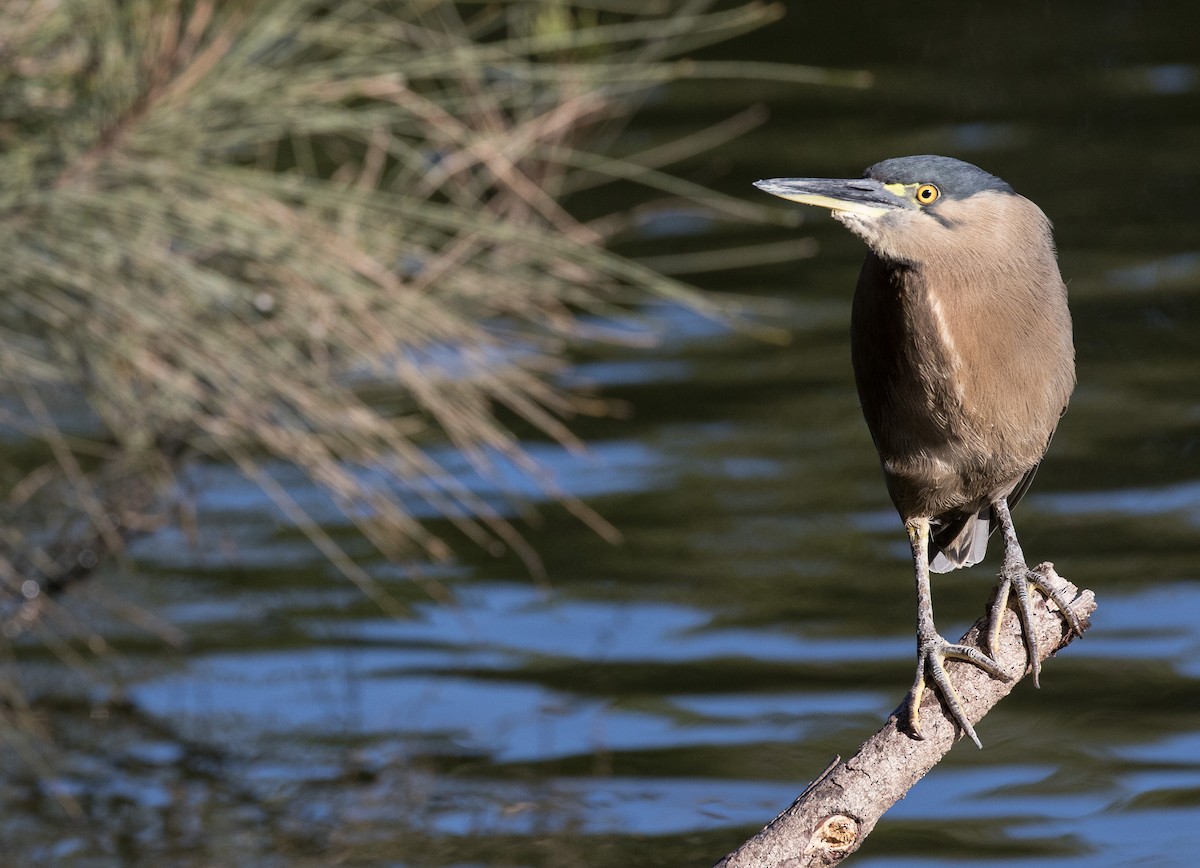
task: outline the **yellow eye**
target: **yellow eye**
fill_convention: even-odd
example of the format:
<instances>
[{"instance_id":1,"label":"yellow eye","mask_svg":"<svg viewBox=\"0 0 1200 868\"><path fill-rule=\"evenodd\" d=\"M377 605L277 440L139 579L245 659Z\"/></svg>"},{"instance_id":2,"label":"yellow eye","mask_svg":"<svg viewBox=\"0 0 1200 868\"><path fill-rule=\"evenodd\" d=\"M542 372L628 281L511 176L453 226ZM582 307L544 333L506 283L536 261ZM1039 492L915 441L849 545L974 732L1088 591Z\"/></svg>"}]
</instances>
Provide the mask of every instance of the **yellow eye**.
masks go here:
<instances>
[{"instance_id":1,"label":"yellow eye","mask_svg":"<svg viewBox=\"0 0 1200 868\"><path fill-rule=\"evenodd\" d=\"M937 201L940 196L940 191L934 184L923 184L917 188L915 195L918 202L923 205L928 205Z\"/></svg>"}]
</instances>

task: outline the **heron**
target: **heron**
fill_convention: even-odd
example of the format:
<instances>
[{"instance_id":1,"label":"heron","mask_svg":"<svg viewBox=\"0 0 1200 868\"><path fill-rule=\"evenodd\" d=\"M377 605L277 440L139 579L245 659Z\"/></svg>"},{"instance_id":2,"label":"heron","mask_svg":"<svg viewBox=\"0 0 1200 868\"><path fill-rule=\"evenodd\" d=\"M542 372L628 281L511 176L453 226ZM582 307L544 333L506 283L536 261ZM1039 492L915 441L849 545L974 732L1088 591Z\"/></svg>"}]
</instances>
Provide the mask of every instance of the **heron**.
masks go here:
<instances>
[{"instance_id":1,"label":"heron","mask_svg":"<svg viewBox=\"0 0 1200 868\"><path fill-rule=\"evenodd\" d=\"M1003 180L970 163L944 156L920 155L883 160L855 179L783 178L757 181L755 187L791 201L824 208L868 246L851 307L851 357L861 408L878 454L887 489L907 532L913 560L917 601L917 670L905 704L908 733L921 739L920 705L929 682L940 693L950 717L978 747L983 747L946 672L946 659L964 659L997 678L1009 680L996 661L1001 621L1011 598L1015 603L1035 684L1039 684L1040 656L1032 624L1032 588L1044 594L1064 615L1072 632L1082 636L1082 624L1043 572L1028 568L1010 513L1028 489L1076 384L1072 323L1049 220L1039 207ZM934 624L930 576L981 562L993 531L998 529L1004 544L998 589L989 612L985 650L945 640Z\"/></svg>"}]
</instances>

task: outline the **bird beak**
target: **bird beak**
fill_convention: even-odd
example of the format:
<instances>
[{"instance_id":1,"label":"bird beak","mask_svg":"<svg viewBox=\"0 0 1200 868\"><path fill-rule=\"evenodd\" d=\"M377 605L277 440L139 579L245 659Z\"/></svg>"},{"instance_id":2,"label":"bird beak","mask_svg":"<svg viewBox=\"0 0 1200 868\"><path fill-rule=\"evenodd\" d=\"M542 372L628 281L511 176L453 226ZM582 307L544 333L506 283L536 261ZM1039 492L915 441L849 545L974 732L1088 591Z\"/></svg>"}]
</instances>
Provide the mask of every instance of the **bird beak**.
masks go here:
<instances>
[{"instance_id":1,"label":"bird beak","mask_svg":"<svg viewBox=\"0 0 1200 868\"><path fill-rule=\"evenodd\" d=\"M849 179L796 178L780 178L756 181L753 185L766 192L791 201L830 209L836 212L847 212L869 217L878 217L890 212L908 207L906 200L890 190L882 183L871 178Z\"/></svg>"}]
</instances>

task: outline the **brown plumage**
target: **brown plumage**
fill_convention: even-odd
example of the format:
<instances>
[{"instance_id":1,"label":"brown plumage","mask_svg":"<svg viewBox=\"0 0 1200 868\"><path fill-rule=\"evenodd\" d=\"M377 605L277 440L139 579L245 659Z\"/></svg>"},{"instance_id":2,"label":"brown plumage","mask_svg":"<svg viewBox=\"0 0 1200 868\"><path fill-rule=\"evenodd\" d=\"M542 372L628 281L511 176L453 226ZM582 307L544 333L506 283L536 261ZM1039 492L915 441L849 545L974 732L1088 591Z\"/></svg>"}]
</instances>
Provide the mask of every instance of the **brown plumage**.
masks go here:
<instances>
[{"instance_id":1,"label":"brown plumage","mask_svg":"<svg viewBox=\"0 0 1200 868\"><path fill-rule=\"evenodd\" d=\"M1058 271L1049 223L1037 205L1013 193L982 191L963 201L945 200L939 212L951 226L932 221L915 238L906 233L902 242L866 237L881 249L867 253L854 299L851 335L855 376L864 415L879 453L888 489L902 519L930 516L934 527L932 547L942 556L931 564L937 573L981 561L989 535L990 502L1005 496L1011 509L1030 482L1074 387L1074 356L1066 290ZM1002 256L982 256L978 251L1005 251Z\"/></svg>"},{"instance_id":2,"label":"brown plumage","mask_svg":"<svg viewBox=\"0 0 1200 868\"><path fill-rule=\"evenodd\" d=\"M879 455L888 491L907 529L912 546L918 598L918 668L909 703L910 729L919 738L919 709L927 674L964 732L980 744L944 671L946 657L966 659L1002 678L992 658L973 648L949 643L934 629L929 574L975 564L983 558L992 528L1002 528L1004 554L999 592L992 610L988 647L993 656L1002 614L1012 591L1023 625L1029 621L1029 585L1042 589L1071 620L1074 616L1041 574L1027 568L1009 512L1027 489L1065 408L1075 382L1071 321L1049 222L1041 210L1003 181L970 164L944 157L924 156L887 160L868 169L863 179L780 179L758 182L760 189L796 201L825 207L869 246L854 298L851 329L854 372L863 412ZM1036 682L1039 657L1029 630L1024 630Z\"/></svg>"}]
</instances>

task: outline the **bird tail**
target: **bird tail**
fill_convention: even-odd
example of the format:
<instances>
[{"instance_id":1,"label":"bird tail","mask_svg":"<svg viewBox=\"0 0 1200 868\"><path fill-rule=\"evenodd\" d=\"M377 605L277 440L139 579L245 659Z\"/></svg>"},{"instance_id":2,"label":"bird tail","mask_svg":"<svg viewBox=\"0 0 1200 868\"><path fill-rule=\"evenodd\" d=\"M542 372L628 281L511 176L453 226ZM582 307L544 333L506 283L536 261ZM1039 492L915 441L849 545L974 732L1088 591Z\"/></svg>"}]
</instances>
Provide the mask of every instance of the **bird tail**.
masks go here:
<instances>
[{"instance_id":1,"label":"bird tail","mask_svg":"<svg viewBox=\"0 0 1200 868\"><path fill-rule=\"evenodd\" d=\"M931 552L935 555L930 564L930 571L938 573L945 573L958 568L974 566L985 558L989 536L995 527L990 506L985 506L973 514L963 514L943 516L933 520L934 527L931 536ZM1007 506L1013 510L1027 491L1039 466L1033 465L1020 479L1006 497Z\"/></svg>"},{"instance_id":2,"label":"bird tail","mask_svg":"<svg viewBox=\"0 0 1200 868\"><path fill-rule=\"evenodd\" d=\"M959 568L972 566L984 559L991 530L991 507L984 507L977 513L958 516L935 528L932 533L932 548L936 553L930 564L930 570L939 574Z\"/></svg>"}]
</instances>

